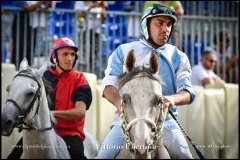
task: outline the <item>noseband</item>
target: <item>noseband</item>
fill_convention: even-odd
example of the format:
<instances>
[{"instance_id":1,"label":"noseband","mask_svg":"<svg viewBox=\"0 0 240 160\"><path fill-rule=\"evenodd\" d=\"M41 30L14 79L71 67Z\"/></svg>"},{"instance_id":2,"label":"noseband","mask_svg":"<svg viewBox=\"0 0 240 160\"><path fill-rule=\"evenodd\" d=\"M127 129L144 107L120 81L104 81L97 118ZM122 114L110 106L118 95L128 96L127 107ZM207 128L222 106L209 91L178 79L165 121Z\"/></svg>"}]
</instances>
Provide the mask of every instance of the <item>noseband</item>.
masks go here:
<instances>
[{"instance_id":1,"label":"noseband","mask_svg":"<svg viewBox=\"0 0 240 160\"><path fill-rule=\"evenodd\" d=\"M7 99L6 102L12 102L16 108L17 108L20 113L20 116L18 116L18 126L15 128L19 128L19 132L21 132L22 129L30 130L34 130L43 131L52 129L53 125L50 126L52 127L44 128L38 128L32 125L32 123L28 123L24 121L24 120L29 113L33 107L35 103L35 102L38 98L38 105L35 113L33 117L31 118L34 118L38 112L40 105L40 98L41 94L40 89L41 91L41 86L36 77L32 74L30 70L22 70L12 79L14 79L19 76L27 77L33 79L38 85L38 89L35 94L33 99L32 100L30 104L27 108L26 111L23 111L16 101L15 101L12 99ZM28 127L23 127L23 125L27 126Z\"/></svg>"},{"instance_id":2,"label":"noseband","mask_svg":"<svg viewBox=\"0 0 240 160\"><path fill-rule=\"evenodd\" d=\"M136 123L140 121L143 121L151 125L152 129L151 127L152 132L151 135L152 135L149 145L148 143L147 158L151 158L151 154L153 151L153 146L162 136L163 135L162 132L165 118L164 113L163 106L164 104L163 97L159 97L161 98L159 105L160 109L160 114L156 123L149 118L147 117L138 117L129 122L127 122L125 117L124 114L124 110L123 103L121 103L120 119L122 123L122 129L125 136L126 142L130 147L131 145L132 147L133 143L130 138L129 133L130 128ZM135 68L134 67L132 71L128 73L124 73L123 75L119 77L120 79L119 85L119 89L130 80L134 78L141 77L147 77L154 80L158 81L160 84L160 80L159 78L154 76L151 72L150 69L144 66L139 66ZM129 149L133 156L134 154L135 156L134 150Z\"/></svg>"}]
</instances>

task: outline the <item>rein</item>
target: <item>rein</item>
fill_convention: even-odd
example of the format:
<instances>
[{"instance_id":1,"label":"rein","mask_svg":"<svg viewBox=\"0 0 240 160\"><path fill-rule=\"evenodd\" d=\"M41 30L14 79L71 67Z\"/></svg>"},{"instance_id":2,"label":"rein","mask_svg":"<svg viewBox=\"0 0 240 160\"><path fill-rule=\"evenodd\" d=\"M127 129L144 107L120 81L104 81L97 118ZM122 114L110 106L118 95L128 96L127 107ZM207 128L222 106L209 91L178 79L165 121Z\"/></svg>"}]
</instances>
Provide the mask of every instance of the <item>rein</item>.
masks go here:
<instances>
[{"instance_id":1,"label":"rein","mask_svg":"<svg viewBox=\"0 0 240 160\"><path fill-rule=\"evenodd\" d=\"M18 104L17 102L12 99L7 99L6 102L12 102L16 108L17 108L20 113L20 116L18 116L18 126L15 128L19 128L19 132L21 132L23 128L24 129L29 131L31 130L44 131L49 130L53 128L53 123L50 127L44 128L38 128L32 125L32 123L28 123L23 120L26 118L26 117L30 112L34 105L36 100L38 100L38 103L36 111L33 117L32 116L32 120L38 113L40 105L40 98L41 94L40 89L41 91L41 86L36 77L33 74L32 75L30 70L22 70L13 78L14 80L17 76L21 76L30 78L34 80L38 85L38 89L35 94L34 97L31 102L26 111L24 112ZM28 127L23 127L23 125L27 126ZM31 75L28 75L29 74Z\"/></svg>"},{"instance_id":2,"label":"rein","mask_svg":"<svg viewBox=\"0 0 240 160\"><path fill-rule=\"evenodd\" d=\"M185 130L183 128L177 119L174 115L170 109L169 112L170 114L177 123L187 138L193 147L195 151L199 157L201 159L205 159L200 150L198 150L194 142L192 142L192 141Z\"/></svg>"},{"instance_id":3,"label":"rein","mask_svg":"<svg viewBox=\"0 0 240 160\"><path fill-rule=\"evenodd\" d=\"M129 122L127 122L125 117L124 114L124 107L122 102L121 105L120 118L122 125L122 129L125 137L126 143L130 146L134 145L130 138L129 131L132 126L133 125L138 122L141 121L143 121L151 125L152 127L152 135L149 145L148 143L147 158L151 159L150 158L153 151L153 145L164 135L162 134L164 123L165 117L163 107L164 104L163 97L161 97L161 103L159 103L160 107L160 114L156 123L149 118L147 117L138 117ZM125 72L125 73L119 77L120 81L119 82L119 89L123 87L128 81L134 78L143 77L147 77L154 80L158 81L160 84L161 82L159 78L154 76L149 68L148 68L144 66L138 66L134 68L128 73ZM130 152L134 157L135 153L133 149L132 151L130 148Z\"/></svg>"}]
</instances>

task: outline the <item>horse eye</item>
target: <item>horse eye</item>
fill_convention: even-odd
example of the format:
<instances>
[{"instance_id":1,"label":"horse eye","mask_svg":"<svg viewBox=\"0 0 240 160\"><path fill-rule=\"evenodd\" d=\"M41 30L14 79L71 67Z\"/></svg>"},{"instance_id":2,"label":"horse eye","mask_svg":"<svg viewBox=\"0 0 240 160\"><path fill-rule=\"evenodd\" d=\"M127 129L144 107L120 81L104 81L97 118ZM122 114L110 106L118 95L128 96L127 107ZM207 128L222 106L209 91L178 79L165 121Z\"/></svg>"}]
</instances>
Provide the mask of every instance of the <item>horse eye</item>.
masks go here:
<instances>
[{"instance_id":1,"label":"horse eye","mask_svg":"<svg viewBox=\"0 0 240 160\"><path fill-rule=\"evenodd\" d=\"M124 94L122 99L123 99L122 103L123 101L123 104L128 104L130 101L130 96L128 94Z\"/></svg>"},{"instance_id":2,"label":"horse eye","mask_svg":"<svg viewBox=\"0 0 240 160\"><path fill-rule=\"evenodd\" d=\"M29 96L34 96L35 92L31 91L27 93L27 96L31 97Z\"/></svg>"},{"instance_id":3,"label":"horse eye","mask_svg":"<svg viewBox=\"0 0 240 160\"><path fill-rule=\"evenodd\" d=\"M161 102L160 100L159 100L156 105L156 106L160 106Z\"/></svg>"},{"instance_id":4,"label":"horse eye","mask_svg":"<svg viewBox=\"0 0 240 160\"><path fill-rule=\"evenodd\" d=\"M160 106L163 102L163 101L162 97L156 97L155 102L157 103L155 103L157 107Z\"/></svg>"},{"instance_id":5,"label":"horse eye","mask_svg":"<svg viewBox=\"0 0 240 160\"><path fill-rule=\"evenodd\" d=\"M10 89L10 85L9 84L6 88L6 90L8 93Z\"/></svg>"}]
</instances>

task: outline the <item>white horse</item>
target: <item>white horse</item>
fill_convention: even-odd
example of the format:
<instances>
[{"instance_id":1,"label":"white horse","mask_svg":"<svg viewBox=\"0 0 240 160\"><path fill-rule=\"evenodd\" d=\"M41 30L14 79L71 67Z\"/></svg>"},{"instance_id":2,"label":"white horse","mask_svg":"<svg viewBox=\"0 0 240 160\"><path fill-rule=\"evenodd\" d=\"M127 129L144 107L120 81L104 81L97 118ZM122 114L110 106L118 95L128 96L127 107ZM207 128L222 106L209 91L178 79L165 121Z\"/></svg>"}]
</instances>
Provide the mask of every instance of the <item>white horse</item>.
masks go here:
<instances>
[{"instance_id":1,"label":"white horse","mask_svg":"<svg viewBox=\"0 0 240 160\"><path fill-rule=\"evenodd\" d=\"M163 108L163 103L162 90L160 78L157 73L158 71L158 58L153 52L149 60L149 66L144 65L142 66L135 66L136 60L135 55L133 50L128 53L125 64L126 66L127 72L122 75L119 80L119 92L122 99L121 112L120 117L125 138L127 144L125 148L121 150L121 151L117 158L135 158L139 159L142 158L146 159L147 158L162 159L170 158L169 154L165 147L164 148L162 131L164 124L164 120L167 112Z\"/></svg>"},{"instance_id":2,"label":"white horse","mask_svg":"<svg viewBox=\"0 0 240 160\"><path fill-rule=\"evenodd\" d=\"M28 64L27 60L25 58L21 63L19 72L14 78L7 88L8 94L8 98L4 106L2 113L2 135L7 136L11 135L12 131L16 127L23 130L23 153L21 158L32 159L70 159L70 157L66 144L62 138L58 136L53 128L53 123L54 119L49 110L46 95L45 88L42 79L42 74L46 71L47 67L47 62L38 70L33 70ZM92 158L96 156L98 151L98 142L84 129L86 136L84 142L85 156L88 158Z\"/></svg>"}]
</instances>

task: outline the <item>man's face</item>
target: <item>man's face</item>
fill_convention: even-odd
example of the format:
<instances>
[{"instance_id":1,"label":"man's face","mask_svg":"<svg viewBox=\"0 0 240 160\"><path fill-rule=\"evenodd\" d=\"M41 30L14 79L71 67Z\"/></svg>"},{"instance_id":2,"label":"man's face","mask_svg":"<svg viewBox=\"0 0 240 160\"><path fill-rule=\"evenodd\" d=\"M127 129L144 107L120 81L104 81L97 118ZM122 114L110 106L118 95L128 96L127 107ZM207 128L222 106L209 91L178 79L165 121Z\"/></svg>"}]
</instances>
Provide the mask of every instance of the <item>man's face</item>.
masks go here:
<instances>
[{"instance_id":1,"label":"man's face","mask_svg":"<svg viewBox=\"0 0 240 160\"><path fill-rule=\"evenodd\" d=\"M76 55L75 50L71 47L64 47L57 50L57 55L59 66L61 66L64 70L68 71L72 69L73 65L74 62L76 57L75 57Z\"/></svg>"},{"instance_id":2,"label":"man's face","mask_svg":"<svg viewBox=\"0 0 240 160\"><path fill-rule=\"evenodd\" d=\"M171 18L170 18L166 16L156 16L151 19L150 26L150 34L154 42L161 46L165 44L168 40L171 32L172 24Z\"/></svg>"},{"instance_id":3,"label":"man's face","mask_svg":"<svg viewBox=\"0 0 240 160\"><path fill-rule=\"evenodd\" d=\"M221 52L224 52L226 48L227 50L230 45L230 34L231 33L227 32L225 34L225 42L221 42L220 40L220 48Z\"/></svg>"},{"instance_id":4,"label":"man's face","mask_svg":"<svg viewBox=\"0 0 240 160\"><path fill-rule=\"evenodd\" d=\"M204 67L205 68L209 70L210 70L214 69L215 65L216 67L217 59L215 55L210 53L211 54L206 55L202 57L202 63Z\"/></svg>"}]
</instances>

